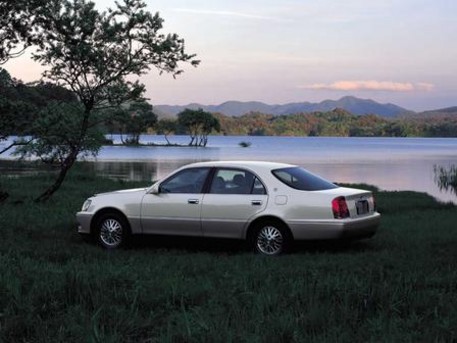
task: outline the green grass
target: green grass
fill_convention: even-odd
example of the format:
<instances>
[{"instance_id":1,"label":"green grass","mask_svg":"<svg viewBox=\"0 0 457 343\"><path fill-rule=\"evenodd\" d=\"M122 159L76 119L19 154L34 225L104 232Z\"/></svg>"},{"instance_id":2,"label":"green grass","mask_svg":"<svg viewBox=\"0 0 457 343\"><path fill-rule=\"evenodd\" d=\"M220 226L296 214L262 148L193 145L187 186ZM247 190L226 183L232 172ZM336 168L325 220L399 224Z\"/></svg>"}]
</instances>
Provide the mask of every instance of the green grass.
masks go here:
<instances>
[{"instance_id":1,"label":"green grass","mask_svg":"<svg viewBox=\"0 0 457 343\"><path fill-rule=\"evenodd\" d=\"M51 201L45 204L36 204L31 201L51 180L46 175L13 179L0 178L0 183L11 195L0 207L0 342L455 342L457 338L457 213L455 206L439 204L427 195L411 192L376 192L378 207L383 216L379 233L371 239L347 245L332 243L299 243L290 254L276 258L268 258L252 254L242 243L216 240L147 238L139 240L128 249L117 251L105 251L93 244L84 243L77 234L74 215L86 197L98 192L122 188L142 186L148 183L128 183L97 178L74 172Z\"/></svg>"}]
</instances>

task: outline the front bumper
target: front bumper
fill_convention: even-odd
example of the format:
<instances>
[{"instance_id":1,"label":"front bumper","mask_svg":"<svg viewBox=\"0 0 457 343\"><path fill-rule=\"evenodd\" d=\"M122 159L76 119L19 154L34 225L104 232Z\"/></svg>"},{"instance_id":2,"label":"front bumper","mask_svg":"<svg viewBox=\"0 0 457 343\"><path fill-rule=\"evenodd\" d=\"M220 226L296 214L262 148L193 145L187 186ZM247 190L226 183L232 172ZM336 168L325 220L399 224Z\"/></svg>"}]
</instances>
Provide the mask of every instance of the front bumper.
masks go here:
<instances>
[{"instance_id":1,"label":"front bumper","mask_svg":"<svg viewBox=\"0 0 457 343\"><path fill-rule=\"evenodd\" d=\"M93 214L88 212L79 212L76 214L76 218L78 223L78 233L85 234L90 234L91 232L91 221Z\"/></svg>"}]
</instances>

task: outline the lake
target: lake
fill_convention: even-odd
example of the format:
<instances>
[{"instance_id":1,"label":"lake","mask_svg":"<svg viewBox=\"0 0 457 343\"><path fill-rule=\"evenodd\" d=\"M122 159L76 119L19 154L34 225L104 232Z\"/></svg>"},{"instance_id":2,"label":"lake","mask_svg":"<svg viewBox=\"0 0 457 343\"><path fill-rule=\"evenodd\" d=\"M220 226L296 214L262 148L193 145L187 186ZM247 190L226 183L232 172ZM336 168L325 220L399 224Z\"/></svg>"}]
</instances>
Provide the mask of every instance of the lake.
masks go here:
<instances>
[{"instance_id":1,"label":"lake","mask_svg":"<svg viewBox=\"0 0 457 343\"><path fill-rule=\"evenodd\" d=\"M176 168L191 162L215 160L266 160L297 164L334 182L351 183L366 183L375 185L384 190L410 190L429 193L441 201L452 201L457 203L457 196L450 191L440 190L435 181L434 166L448 167L457 164L457 139L451 138L379 138L301 137L217 136L210 136L207 148L150 146L135 147L113 146L103 147L97 158L85 159L90 162L86 167L100 175L131 180L153 180L161 178ZM147 144L166 144L164 136L143 135L140 142ZM169 136L170 143L186 145L189 141L189 136ZM109 136L116 143L120 143L120 136ZM239 142L250 142L250 147L240 147ZM0 161L0 168L6 173L5 162ZM0 149L7 144L0 142ZM12 159L8 156L1 156L5 159Z\"/></svg>"}]
</instances>

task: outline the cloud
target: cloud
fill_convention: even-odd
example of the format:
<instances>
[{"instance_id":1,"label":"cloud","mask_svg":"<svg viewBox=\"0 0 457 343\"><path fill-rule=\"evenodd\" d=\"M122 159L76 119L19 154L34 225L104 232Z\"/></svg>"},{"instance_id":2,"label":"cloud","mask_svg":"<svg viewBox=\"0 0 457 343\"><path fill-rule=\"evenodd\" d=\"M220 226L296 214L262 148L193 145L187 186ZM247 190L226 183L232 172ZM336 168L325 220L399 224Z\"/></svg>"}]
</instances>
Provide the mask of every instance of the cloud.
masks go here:
<instances>
[{"instance_id":1,"label":"cloud","mask_svg":"<svg viewBox=\"0 0 457 343\"><path fill-rule=\"evenodd\" d=\"M369 80L365 81L359 80L342 80L327 84L322 83L302 86L298 87L301 88L316 90L326 90L349 91L387 91L396 92L425 91L432 91L435 85L428 83L397 82L387 81L381 81Z\"/></svg>"},{"instance_id":2,"label":"cloud","mask_svg":"<svg viewBox=\"0 0 457 343\"><path fill-rule=\"evenodd\" d=\"M173 11L178 12L196 14L213 15L230 17L234 17L248 19L262 20L275 21L287 21L287 20L274 17L258 15L256 14L247 13L231 11L218 11L214 10L194 9L178 8L174 8Z\"/></svg>"}]
</instances>

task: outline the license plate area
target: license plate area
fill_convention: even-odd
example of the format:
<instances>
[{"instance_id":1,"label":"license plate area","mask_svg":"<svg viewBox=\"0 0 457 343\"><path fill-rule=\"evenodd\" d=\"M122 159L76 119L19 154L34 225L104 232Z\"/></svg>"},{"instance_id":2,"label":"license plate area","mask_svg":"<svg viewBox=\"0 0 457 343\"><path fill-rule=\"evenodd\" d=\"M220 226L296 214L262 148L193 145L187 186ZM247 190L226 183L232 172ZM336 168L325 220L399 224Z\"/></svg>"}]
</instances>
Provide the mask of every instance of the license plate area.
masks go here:
<instances>
[{"instance_id":1,"label":"license plate area","mask_svg":"<svg viewBox=\"0 0 457 343\"><path fill-rule=\"evenodd\" d=\"M356 202L356 207L357 215L361 215L369 213L369 204L367 200L360 200Z\"/></svg>"}]
</instances>

